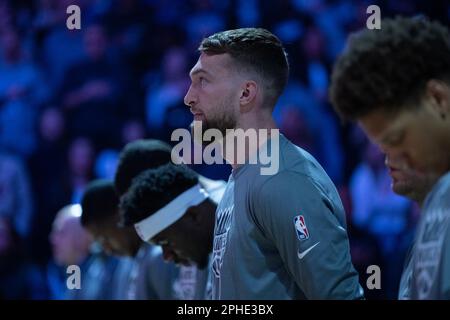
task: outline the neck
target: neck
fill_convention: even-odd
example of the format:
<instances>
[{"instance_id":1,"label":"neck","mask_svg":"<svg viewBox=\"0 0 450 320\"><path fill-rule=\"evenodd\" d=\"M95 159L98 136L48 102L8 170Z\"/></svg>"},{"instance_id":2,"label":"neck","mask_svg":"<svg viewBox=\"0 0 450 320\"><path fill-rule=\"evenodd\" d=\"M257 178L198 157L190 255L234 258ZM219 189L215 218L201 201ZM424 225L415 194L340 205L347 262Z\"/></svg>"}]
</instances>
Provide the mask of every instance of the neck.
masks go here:
<instances>
[{"instance_id":1,"label":"neck","mask_svg":"<svg viewBox=\"0 0 450 320\"><path fill-rule=\"evenodd\" d=\"M261 110L260 114L250 113L248 115L244 114L244 116L237 122L237 127L244 130L253 129L257 130L264 129L273 129L277 128L275 122L271 113L269 112L262 112Z\"/></svg>"},{"instance_id":2,"label":"neck","mask_svg":"<svg viewBox=\"0 0 450 320\"><path fill-rule=\"evenodd\" d=\"M227 134L223 141L223 158L235 169L244 163L262 147L271 137L272 130L277 129L275 122L271 114L260 114L262 115L252 117L251 115L239 121L234 132Z\"/></svg>"}]
</instances>

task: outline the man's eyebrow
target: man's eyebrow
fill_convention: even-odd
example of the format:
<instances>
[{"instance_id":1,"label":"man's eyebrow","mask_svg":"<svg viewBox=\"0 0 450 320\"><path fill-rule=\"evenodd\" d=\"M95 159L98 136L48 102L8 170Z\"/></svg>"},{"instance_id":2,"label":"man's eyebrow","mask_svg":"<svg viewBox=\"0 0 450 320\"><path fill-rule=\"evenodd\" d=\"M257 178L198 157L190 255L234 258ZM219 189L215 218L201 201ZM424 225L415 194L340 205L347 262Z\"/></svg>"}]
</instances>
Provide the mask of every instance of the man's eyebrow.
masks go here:
<instances>
[{"instance_id":1,"label":"man's eyebrow","mask_svg":"<svg viewBox=\"0 0 450 320\"><path fill-rule=\"evenodd\" d=\"M203 73L207 75L208 76L212 76L209 72L204 69L200 68L199 68L197 69L196 69L190 72L190 77L192 77L198 74Z\"/></svg>"}]
</instances>

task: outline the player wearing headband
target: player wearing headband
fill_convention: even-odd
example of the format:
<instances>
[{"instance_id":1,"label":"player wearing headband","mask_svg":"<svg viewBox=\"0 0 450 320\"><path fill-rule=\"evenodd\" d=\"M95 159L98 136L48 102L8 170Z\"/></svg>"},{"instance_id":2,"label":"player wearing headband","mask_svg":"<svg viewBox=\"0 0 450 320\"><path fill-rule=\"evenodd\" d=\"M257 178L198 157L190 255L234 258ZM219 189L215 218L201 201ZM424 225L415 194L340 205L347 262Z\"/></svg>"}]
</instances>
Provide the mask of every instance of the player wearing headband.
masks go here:
<instances>
[{"instance_id":1,"label":"player wearing headband","mask_svg":"<svg viewBox=\"0 0 450 320\"><path fill-rule=\"evenodd\" d=\"M147 170L139 175L123 198L120 205L123 218L123 223L127 226L134 225L142 240L162 246L164 258L186 266L197 266L191 270L197 273L196 298L201 299L207 296L208 286L210 254L212 250L212 240L214 227L215 211L218 203L224 191L225 183L219 182L203 181L199 175L184 165L167 164L158 168Z\"/></svg>"}]
</instances>

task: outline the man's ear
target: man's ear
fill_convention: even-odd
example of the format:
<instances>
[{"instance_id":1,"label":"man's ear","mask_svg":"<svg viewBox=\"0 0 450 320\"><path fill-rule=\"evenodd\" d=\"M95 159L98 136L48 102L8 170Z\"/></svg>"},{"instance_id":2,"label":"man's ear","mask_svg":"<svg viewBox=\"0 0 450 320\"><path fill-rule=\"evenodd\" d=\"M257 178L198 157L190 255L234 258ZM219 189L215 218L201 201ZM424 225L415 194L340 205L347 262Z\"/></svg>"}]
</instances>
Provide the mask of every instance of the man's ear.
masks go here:
<instances>
[{"instance_id":1,"label":"man's ear","mask_svg":"<svg viewBox=\"0 0 450 320\"><path fill-rule=\"evenodd\" d=\"M254 81L252 80L248 80L250 81L247 81L242 85L241 92L239 99L241 112L245 113L246 112L250 111L254 105L254 100L255 102L259 89L258 84Z\"/></svg>"},{"instance_id":2,"label":"man's ear","mask_svg":"<svg viewBox=\"0 0 450 320\"><path fill-rule=\"evenodd\" d=\"M432 79L427 82L426 89L426 96L429 100L432 108L441 118L445 120L445 119L450 118L450 86L444 82L439 80Z\"/></svg>"}]
</instances>

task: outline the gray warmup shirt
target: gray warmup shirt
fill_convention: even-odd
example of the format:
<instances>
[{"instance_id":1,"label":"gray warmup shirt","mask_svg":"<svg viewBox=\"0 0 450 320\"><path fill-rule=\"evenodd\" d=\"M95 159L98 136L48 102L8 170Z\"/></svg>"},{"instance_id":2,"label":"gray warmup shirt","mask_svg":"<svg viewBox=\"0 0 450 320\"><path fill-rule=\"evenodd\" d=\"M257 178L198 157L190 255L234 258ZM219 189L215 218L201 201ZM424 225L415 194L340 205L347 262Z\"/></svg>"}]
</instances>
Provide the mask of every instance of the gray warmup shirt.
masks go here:
<instances>
[{"instance_id":1,"label":"gray warmup shirt","mask_svg":"<svg viewBox=\"0 0 450 320\"><path fill-rule=\"evenodd\" d=\"M216 220L213 249L212 276L212 299L357 299L363 297L363 291L358 281L358 275L351 262L344 210L337 190L323 169L312 156L280 135L279 142L279 171L273 175L261 175L260 169L262 164L246 164L233 171L229 179L225 193L216 213ZM266 145L262 150L271 150L270 140Z\"/></svg>"},{"instance_id":2,"label":"gray warmup shirt","mask_svg":"<svg viewBox=\"0 0 450 320\"><path fill-rule=\"evenodd\" d=\"M412 250L406 261L406 267L402 275L399 293L399 299L450 299L450 230L449 226L450 222L450 172L447 172L435 185L427 196L423 208Z\"/></svg>"},{"instance_id":3,"label":"gray warmup shirt","mask_svg":"<svg viewBox=\"0 0 450 320\"><path fill-rule=\"evenodd\" d=\"M178 268L172 263L167 263L163 260L161 247L159 247L143 243L136 256L132 258L131 257L121 258L116 273L114 282L115 288L115 294L114 299L125 300L133 300L176 299L172 288L178 274Z\"/></svg>"},{"instance_id":4,"label":"gray warmup shirt","mask_svg":"<svg viewBox=\"0 0 450 320\"><path fill-rule=\"evenodd\" d=\"M114 283L115 291L114 299L123 300L182 300L205 299L209 274L208 269L199 269L195 266L177 266L173 263L164 261L161 247L151 245L144 243L135 258L121 258Z\"/></svg>"}]
</instances>

